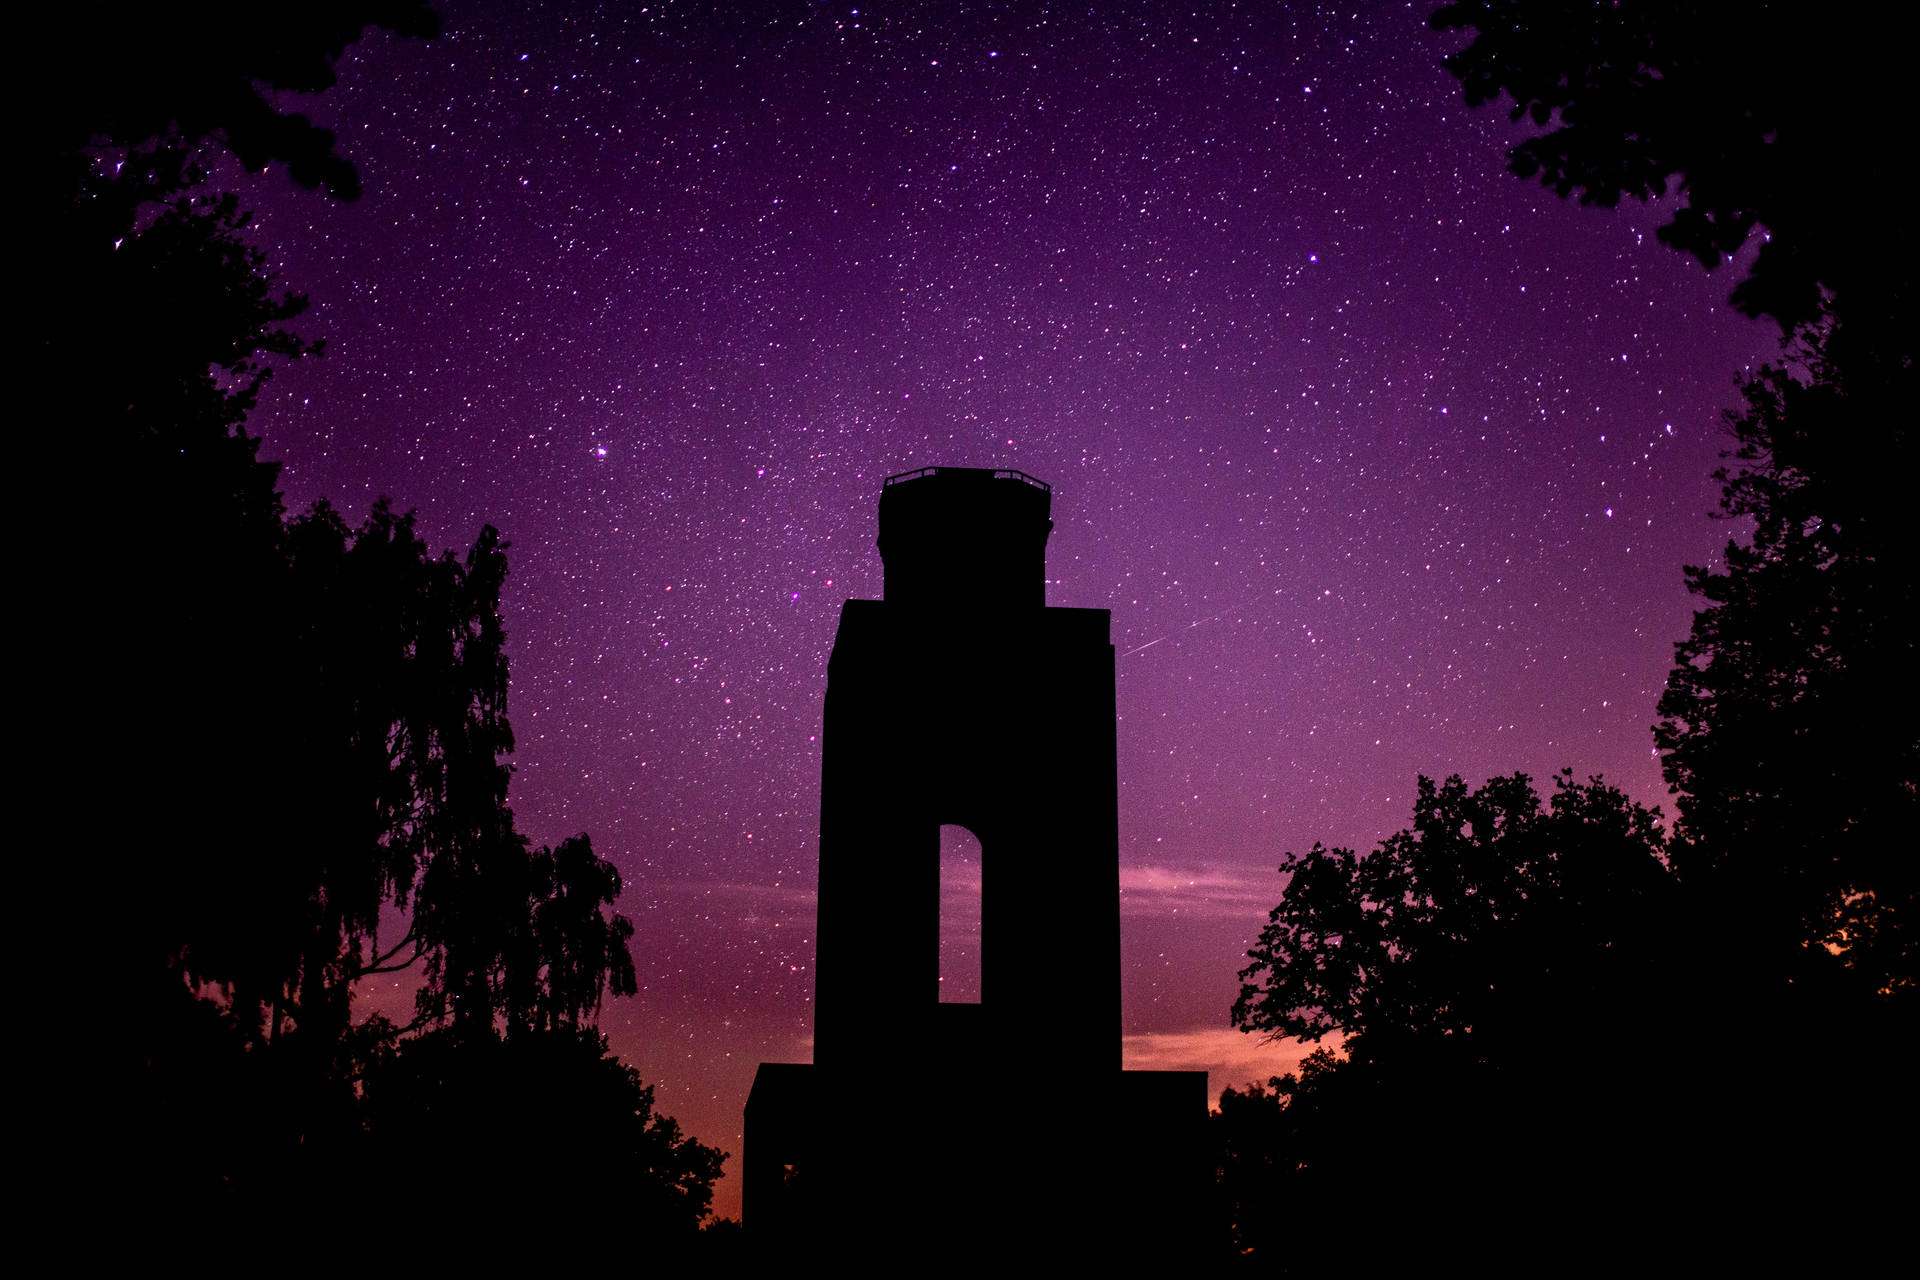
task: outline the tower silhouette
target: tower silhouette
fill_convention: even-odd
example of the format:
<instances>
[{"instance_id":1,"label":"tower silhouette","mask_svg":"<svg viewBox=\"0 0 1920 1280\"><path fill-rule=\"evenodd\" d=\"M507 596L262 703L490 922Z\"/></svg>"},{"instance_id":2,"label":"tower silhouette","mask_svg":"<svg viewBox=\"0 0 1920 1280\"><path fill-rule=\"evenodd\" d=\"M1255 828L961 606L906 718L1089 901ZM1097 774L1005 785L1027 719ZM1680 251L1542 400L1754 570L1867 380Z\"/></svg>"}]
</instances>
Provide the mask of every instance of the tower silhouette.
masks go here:
<instances>
[{"instance_id":1,"label":"tower silhouette","mask_svg":"<svg viewBox=\"0 0 1920 1280\"><path fill-rule=\"evenodd\" d=\"M1045 606L1045 548L1052 529L1050 486L1018 471L937 467L888 478L878 508L885 598L845 602L830 663L824 714L814 1065L762 1064L747 1105L745 1226L763 1246L846 1248L852 1240L886 1255L929 1249L989 1254L1016 1238L1079 1254L1123 1225L1169 1246L1190 1232L1207 1083L1203 1072L1121 1072L1114 655L1107 611ZM979 1003L937 1000L941 826L967 827L982 846Z\"/></svg>"}]
</instances>

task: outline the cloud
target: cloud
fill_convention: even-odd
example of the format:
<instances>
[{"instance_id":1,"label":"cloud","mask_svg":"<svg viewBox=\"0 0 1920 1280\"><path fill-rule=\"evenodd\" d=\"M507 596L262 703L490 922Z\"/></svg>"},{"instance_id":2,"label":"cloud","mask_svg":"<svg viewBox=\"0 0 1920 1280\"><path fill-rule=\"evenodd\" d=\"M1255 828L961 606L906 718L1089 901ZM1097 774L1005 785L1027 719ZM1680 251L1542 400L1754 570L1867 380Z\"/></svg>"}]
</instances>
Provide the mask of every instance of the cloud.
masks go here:
<instances>
[{"instance_id":1,"label":"cloud","mask_svg":"<svg viewBox=\"0 0 1920 1280\"><path fill-rule=\"evenodd\" d=\"M664 879L627 882L627 892L616 906L645 930L645 913L664 910L673 913L699 913L704 920L722 919L753 927L773 920L810 929L817 907L816 889L775 883Z\"/></svg>"},{"instance_id":2,"label":"cloud","mask_svg":"<svg viewBox=\"0 0 1920 1280\"><path fill-rule=\"evenodd\" d=\"M1148 1033L1123 1037L1123 1064L1127 1069L1178 1070L1206 1070L1209 1075L1209 1098L1211 1102L1226 1086L1236 1087L1295 1071L1300 1060L1319 1046L1291 1040L1273 1042L1228 1028L1197 1028L1180 1031ZM1331 1036L1321 1044L1337 1049L1339 1040Z\"/></svg>"},{"instance_id":3,"label":"cloud","mask_svg":"<svg viewBox=\"0 0 1920 1280\"><path fill-rule=\"evenodd\" d=\"M1210 864L1183 867L1151 864L1120 867L1121 915L1185 915L1209 918L1263 918L1279 898L1280 886L1271 872L1253 874L1239 867Z\"/></svg>"},{"instance_id":4,"label":"cloud","mask_svg":"<svg viewBox=\"0 0 1920 1280\"><path fill-rule=\"evenodd\" d=\"M680 879L641 880L636 878L628 880L625 886L627 892L640 896L687 898L714 898L730 900L749 898L768 903L779 903L811 909L817 901L816 889L773 883Z\"/></svg>"}]
</instances>

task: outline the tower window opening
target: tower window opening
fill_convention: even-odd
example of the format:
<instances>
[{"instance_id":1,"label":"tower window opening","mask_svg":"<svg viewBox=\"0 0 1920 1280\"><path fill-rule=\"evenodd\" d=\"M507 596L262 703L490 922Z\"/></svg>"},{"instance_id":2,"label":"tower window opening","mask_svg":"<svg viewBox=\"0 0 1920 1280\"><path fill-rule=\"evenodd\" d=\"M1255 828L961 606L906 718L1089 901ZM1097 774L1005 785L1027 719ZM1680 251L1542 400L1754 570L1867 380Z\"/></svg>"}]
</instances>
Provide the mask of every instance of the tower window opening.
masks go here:
<instances>
[{"instance_id":1,"label":"tower window opening","mask_svg":"<svg viewBox=\"0 0 1920 1280\"><path fill-rule=\"evenodd\" d=\"M939 1002L977 1004L981 999L981 911L983 876L982 846L978 838L963 825L942 825L940 836Z\"/></svg>"}]
</instances>

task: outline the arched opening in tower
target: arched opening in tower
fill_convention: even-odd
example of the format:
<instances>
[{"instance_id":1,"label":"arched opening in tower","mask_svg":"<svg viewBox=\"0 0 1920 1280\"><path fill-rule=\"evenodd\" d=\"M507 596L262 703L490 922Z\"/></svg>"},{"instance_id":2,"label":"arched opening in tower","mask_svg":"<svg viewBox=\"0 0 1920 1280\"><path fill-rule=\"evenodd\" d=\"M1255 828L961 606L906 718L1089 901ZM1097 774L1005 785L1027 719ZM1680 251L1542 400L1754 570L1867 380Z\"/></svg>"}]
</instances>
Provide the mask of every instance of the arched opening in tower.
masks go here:
<instances>
[{"instance_id":1,"label":"arched opening in tower","mask_svg":"<svg viewBox=\"0 0 1920 1280\"><path fill-rule=\"evenodd\" d=\"M983 875L982 842L964 826L949 824L940 828L939 1000L943 1003L979 1004L981 998L981 910Z\"/></svg>"}]
</instances>

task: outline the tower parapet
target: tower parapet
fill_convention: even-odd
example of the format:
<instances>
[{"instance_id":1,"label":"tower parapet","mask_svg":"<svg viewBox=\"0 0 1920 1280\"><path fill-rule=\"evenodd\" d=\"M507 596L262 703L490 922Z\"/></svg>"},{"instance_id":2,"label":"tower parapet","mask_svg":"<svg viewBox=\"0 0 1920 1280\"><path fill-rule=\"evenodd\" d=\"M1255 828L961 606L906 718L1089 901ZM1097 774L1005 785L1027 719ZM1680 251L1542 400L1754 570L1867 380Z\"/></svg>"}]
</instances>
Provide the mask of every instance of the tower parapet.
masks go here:
<instances>
[{"instance_id":1,"label":"tower parapet","mask_svg":"<svg viewBox=\"0 0 1920 1280\"><path fill-rule=\"evenodd\" d=\"M1051 486L1016 470L947 467L929 467L887 478L880 501L878 545L884 565L884 598L888 604L941 611L992 611L1045 607L1045 552L1051 530Z\"/></svg>"}]
</instances>

